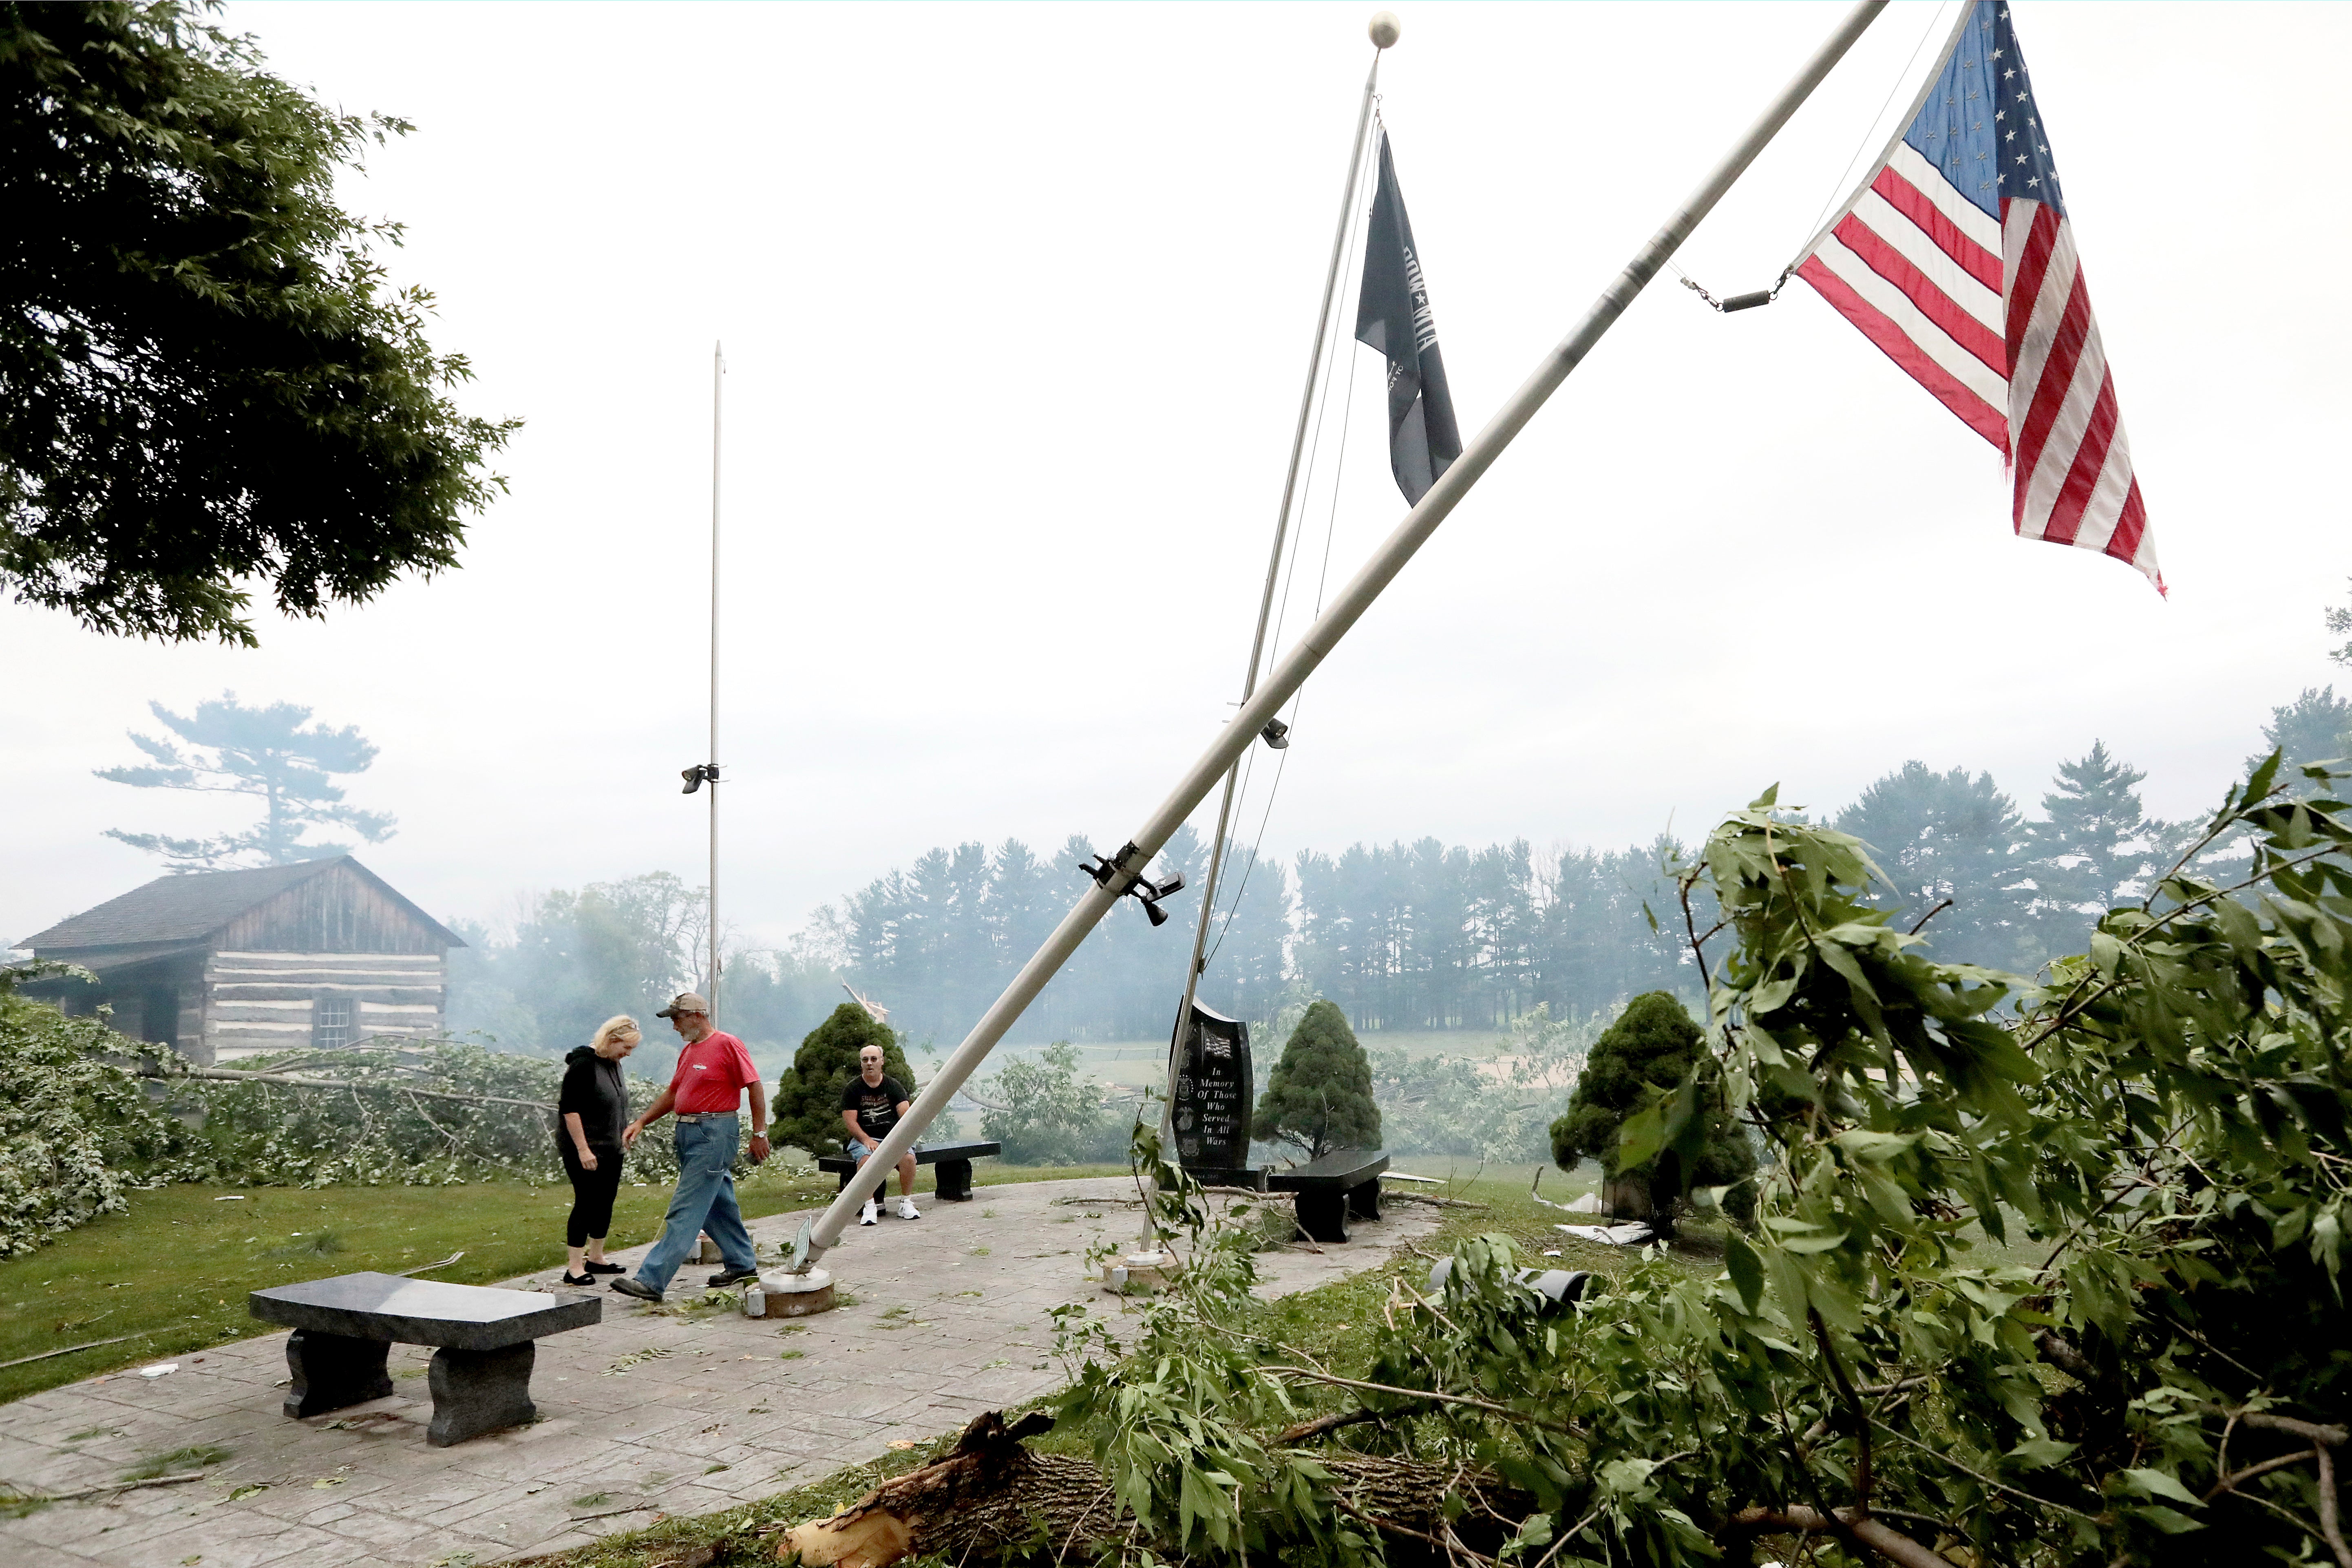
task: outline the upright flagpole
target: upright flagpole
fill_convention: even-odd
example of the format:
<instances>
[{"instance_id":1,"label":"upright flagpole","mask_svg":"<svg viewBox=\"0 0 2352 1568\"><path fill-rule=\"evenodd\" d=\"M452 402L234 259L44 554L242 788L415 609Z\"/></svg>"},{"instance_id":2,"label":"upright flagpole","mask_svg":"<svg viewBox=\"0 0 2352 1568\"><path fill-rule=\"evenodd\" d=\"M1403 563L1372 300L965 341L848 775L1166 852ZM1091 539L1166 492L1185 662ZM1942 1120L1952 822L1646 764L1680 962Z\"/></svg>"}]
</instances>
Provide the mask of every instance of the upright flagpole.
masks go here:
<instances>
[{"instance_id":1,"label":"upright flagpole","mask_svg":"<svg viewBox=\"0 0 2352 1568\"><path fill-rule=\"evenodd\" d=\"M1310 354L1278 510L1276 530L1243 690L1242 703L1246 704L1255 689L1268 632L1282 554L1307 438L1315 390L1324 357L1334 300L1353 217L1381 55L1398 40L1399 29L1394 16L1381 11L1371 21L1375 55L1363 89ZM1171 1049L1161 1117L1163 1145L1171 1137L1179 1065L1202 973L1240 769L1238 757L1226 773L1208 870L1200 894L1200 910Z\"/></svg>"},{"instance_id":2,"label":"upright flagpole","mask_svg":"<svg viewBox=\"0 0 2352 1568\"><path fill-rule=\"evenodd\" d=\"M1267 675L1265 682L1120 850L989 1009L820 1218L804 1226L796 1243L793 1267L803 1271L835 1246L863 1204L1117 900L1131 890L1154 855L1206 796L1262 728L1301 687L1567 377L1571 374L1883 9L1888 0L1858 0L1835 30L1587 310L1566 338L1550 352ZM1116 591L1102 601L1101 617L1125 614L1125 600Z\"/></svg>"},{"instance_id":3,"label":"upright flagpole","mask_svg":"<svg viewBox=\"0 0 2352 1568\"><path fill-rule=\"evenodd\" d=\"M723 343L714 342L709 637L710 641L709 742L707 775L709 782L707 910L708 935L707 984L713 1018L717 1016L719 979L719 942L717 897L719 881L719 707L720 597L720 503Z\"/></svg>"}]
</instances>

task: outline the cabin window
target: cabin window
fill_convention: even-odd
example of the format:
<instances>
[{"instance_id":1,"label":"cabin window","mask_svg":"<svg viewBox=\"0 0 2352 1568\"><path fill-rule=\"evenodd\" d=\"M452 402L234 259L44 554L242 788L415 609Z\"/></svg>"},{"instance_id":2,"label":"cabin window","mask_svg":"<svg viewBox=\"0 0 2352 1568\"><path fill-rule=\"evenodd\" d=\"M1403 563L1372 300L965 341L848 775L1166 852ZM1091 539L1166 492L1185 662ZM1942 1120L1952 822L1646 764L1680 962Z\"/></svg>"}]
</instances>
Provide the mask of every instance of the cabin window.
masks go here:
<instances>
[{"instance_id":1,"label":"cabin window","mask_svg":"<svg viewBox=\"0 0 2352 1568\"><path fill-rule=\"evenodd\" d=\"M321 996L314 1001L313 1046L322 1048L340 1048L352 1044L352 1004L348 998Z\"/></svg>"}]
</instances>

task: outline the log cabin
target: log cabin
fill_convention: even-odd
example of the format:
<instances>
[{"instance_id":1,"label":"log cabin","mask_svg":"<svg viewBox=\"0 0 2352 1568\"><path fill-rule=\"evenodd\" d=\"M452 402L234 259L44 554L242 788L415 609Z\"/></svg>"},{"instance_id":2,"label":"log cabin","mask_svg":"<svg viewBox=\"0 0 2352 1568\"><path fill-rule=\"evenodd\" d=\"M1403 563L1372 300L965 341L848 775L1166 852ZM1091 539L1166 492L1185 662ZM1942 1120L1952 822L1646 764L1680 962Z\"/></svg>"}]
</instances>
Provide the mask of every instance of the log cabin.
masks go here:
<instances>
[{"instance_id":1,"label":"log cabin","mask_svg":"<svg viewBox=\"0 0 2352 1568\"><path fill-rule=\"evenodd\" d=\"M97 974L97 984L51 977L22 987L79 1015L110 1005L114 1028L133 1037L171 1045L199 1067L289 1048L336 1048L379 1038L433 1037L445 1031L448 951L463 941L348 855L265 868L164 876L16 943L40 958L76 963Z\"/></svg>"}]
</instances>

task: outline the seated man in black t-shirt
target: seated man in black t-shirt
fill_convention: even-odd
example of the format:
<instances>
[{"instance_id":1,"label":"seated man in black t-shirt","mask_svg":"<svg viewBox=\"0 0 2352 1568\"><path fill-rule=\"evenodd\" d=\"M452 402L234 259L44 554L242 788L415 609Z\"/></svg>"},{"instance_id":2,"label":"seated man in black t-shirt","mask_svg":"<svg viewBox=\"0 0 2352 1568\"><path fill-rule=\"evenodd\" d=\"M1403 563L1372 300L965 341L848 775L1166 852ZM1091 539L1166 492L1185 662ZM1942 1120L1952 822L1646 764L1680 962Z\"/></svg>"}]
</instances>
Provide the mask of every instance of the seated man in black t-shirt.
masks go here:
<instances>
[{"instance_id":1,"label":"seated man in black t-shirt","mask_svg":"<svg viewBox=\"0 0 2352 1568\"><path fill-rule=\"evenodd\" d=\"M884 1073L884 1052L880 1047L869 1045L860 1049L859 1072L845 1084L841 1100L842 1117L849 1135L848 1151L854 1163L862 1163L909 1110L909 1098L902 1086ZM897 1211L898 1217L910 1221L920 1217L911 1199L918 1166L911 1151L901 1158L898 1166L901 1193ZM866 1201L861 1219L862 1225L877 1224L878 1190Z\"/></svg>"}]
</instances>

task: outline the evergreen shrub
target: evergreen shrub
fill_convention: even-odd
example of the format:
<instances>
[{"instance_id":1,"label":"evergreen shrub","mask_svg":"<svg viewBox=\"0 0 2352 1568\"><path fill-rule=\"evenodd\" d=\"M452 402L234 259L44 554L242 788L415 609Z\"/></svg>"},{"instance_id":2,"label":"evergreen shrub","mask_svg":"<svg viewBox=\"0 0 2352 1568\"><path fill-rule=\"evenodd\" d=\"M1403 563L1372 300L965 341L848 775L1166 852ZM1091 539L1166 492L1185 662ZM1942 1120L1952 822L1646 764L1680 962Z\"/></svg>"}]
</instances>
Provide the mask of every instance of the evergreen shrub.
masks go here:
<instances>
[{"instance_id":1,"label":"evergreen shrub","mask_svg":"<svg viewBox=\"0 0 2352 1568\"><path fill-rule=\"evenodd\" d=\"M1338 1005L1326 998L1312 1003L1291 1033L1255 1110L1251 1131L1255 1141L1286 1142L1301 1150L1311 1160L1336 1149L1380 1149L1382 1120L1373 1098L1370 1068L1364 1051Z\"/></svg>"},{"instance_id":2,"label":"evergreen shrub","mask_svg":"<svg viewBox=\"0 0 2352 1568\"><path fill-rule=\"evenodd\" d=\"M1550 1127L1553 1159L1565 1171L1587 1156L1598 1161L1621 1208L1641 1209L1632 1189L1645 1191L1650 1219L1664 1232L1670 1231L1675 1207L1696 1187L1737 1184L1726 1196L1726 1210L1744 1223L1753 1215L1755 1156L1742 1131L1722 1111L1713 1113L1699 1156L1687 1163L1670 1152L1660 1156L1639 1179L1621 1175L1617 1163L1620 1130L1629 1115L1644 1102L1651 1086L1673 1087L1690 1073L1701 1052L1702 1034L1678 998L1667 992L1654 991L1633 998L1618 1019L1596 1040L1566 1112Z\"/></svg>"},{"instance_id":3,"label":"evergreen shrub","mask_svg":"<svg viewBox=\"0 0 2352 1568\"><path fill-rule=\"evenodd\" d=\"M919 1088L895 1032L855 1003L844 1003L806 1036L777 1085L770 1129L772 1141L776 1146L791 1145L818 1155L838 1152L845 1141L845 1129L841 1120L840 1097L850 1079L857 1074L859 1052L869 1043L884 1047L886 1075L897 1080L912 1099Z\"/></svg>"}]
</instances>

